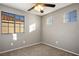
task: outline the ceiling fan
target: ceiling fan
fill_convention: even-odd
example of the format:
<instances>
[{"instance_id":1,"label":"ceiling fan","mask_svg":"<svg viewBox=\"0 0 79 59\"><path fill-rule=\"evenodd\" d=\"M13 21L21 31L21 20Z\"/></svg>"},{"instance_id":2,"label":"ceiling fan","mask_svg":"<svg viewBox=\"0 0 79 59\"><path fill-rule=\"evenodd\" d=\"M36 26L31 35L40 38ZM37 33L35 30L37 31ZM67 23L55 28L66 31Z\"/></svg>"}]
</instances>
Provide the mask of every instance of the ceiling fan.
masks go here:
<instances>
[{"instance_id":1,"label":"ceiling fan","mask_svg":"<svg viewBox=\"0 0 79 59\"><path fill-rule=\"evenodd\" d=\"M30 11L33 9L34 9L41 12L42 13L44 13L44 7L52 7L53 8L57 5L53 4L43 3L35 3L37 4L33 4L33 6L29 9L27 10Z\"/></svg>"}]
</instances>

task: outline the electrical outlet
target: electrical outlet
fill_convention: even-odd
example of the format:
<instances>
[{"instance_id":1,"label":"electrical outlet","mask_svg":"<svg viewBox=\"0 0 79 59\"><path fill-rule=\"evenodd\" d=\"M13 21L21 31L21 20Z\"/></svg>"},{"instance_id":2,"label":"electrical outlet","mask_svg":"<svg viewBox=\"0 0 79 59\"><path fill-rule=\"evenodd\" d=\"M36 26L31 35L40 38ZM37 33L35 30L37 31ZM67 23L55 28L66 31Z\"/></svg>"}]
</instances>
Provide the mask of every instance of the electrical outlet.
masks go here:
<instances>
[{"instance_id":1,"label":"electrical outlet","mask_svg":"<svg viewBox=\"0 0 79 59\"><path fill-rule=\"evenodd\" d=\"M12 46L15 44L11 43L11 47Z\"/></svg>"},{"instance_id":2,"label":"electrical outlet","mask_svg":"<svg viewBox=\"0 0 79 59\"><path fill-rule=\"evenodd\" d=\"M57 44L58 44L58 41L54 42Z\"/></svg>"},{"instance_id":3,"label":"electrical outlet","mask_svg":"<svg viewBox=\"0 0 79 59\"><path fill-rule=\"evenodd\" d=\"M23 44L27 43L25 42L27 41L23 41Z\"/></svg>"}]
</instances>

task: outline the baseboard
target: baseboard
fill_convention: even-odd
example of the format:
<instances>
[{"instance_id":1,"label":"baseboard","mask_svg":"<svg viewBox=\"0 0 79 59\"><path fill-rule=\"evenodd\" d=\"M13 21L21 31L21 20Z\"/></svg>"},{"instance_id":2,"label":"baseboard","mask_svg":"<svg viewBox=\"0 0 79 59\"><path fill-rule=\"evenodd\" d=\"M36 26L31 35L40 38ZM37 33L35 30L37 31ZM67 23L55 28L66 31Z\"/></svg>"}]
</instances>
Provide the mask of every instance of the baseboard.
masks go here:
<instances>
[{"instance_id":1,"label":"baseboard","mask_svg":"<svg viewBox=\"0 0 79 59\"><path fill-rule=\"evenodd\" d=\"M76 53L65 49L57 47L47 43L41 43L44 44L55 48L68 52L74 54L78 56L79 56L79 54Z\"/></svg>"},{"instance_id":2,"label":"baseboard","mask_svg":"<svg viewBox=\"0 0 79 59\"><path fill-rule=\"evenodd\" d=\"M18 48L12 49L5 51L0 52L0 54L12 51L19 49L26 48L24 47L29 47L34 45L41 44L41 42L37 43L36 43L24 46Z\"/></svg>"},{"instance_id":3,"label":"baseboard","mask_svg":"<svg viewBox=\"0 0 79 59\"><path fill-rule=\"evenodd\" d=\"M27 47L28 47L39 44L44 44L58 49L71 53L79 56L79 54L76 53L62 48L57 47L47 43L41 42L37 43L36 43L25 46L13 49L12 49L5 51L0 52L0 54L12 51L19 49L21 49Z\"/></svg>"}]
</instances>

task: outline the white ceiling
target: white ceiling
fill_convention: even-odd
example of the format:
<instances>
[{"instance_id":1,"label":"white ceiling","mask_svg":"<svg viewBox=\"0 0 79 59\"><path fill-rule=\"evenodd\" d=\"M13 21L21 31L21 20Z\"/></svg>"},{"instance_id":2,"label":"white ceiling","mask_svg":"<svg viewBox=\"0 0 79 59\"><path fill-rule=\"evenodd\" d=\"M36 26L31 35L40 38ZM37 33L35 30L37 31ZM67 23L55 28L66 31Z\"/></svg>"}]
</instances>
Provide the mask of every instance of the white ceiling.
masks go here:
<instances>
[{"instance_id":1,"label":"white ceiling","mask_svg":"<svg viewBox=\"0 0 79 59\"><path fill-rule=\"evenodd\" d=\"M43 15L47 14L54 11L67 6L71 4L72 3L56 3L55 2L56 6L55 8L45 7L44 12L45 13L41 13L35 10L27 11L28 9L32 7L33 3L1 3L4 5L14 8L25 11L31 13L42 16Z\"/></svg>"}]
</instances>

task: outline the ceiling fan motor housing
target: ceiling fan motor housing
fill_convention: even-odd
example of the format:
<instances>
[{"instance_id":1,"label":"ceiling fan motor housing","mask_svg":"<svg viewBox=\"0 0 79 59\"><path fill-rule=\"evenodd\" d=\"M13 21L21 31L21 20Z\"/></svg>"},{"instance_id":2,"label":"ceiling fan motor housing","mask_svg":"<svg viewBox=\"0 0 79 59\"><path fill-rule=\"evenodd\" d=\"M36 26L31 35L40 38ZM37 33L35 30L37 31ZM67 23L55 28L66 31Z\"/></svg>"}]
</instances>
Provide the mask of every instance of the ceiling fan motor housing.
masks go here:
<instances>
[{"instance_id":1,"label":"ceiling fan motor housing","mask_svg":"<svg viewBox=\"0 0 79 59\"><path fill-rule=\"evenodd\" d=\"M42 13L44 13L44 11L42 10L39 11Z\"/></svg>"}]
</instances>

